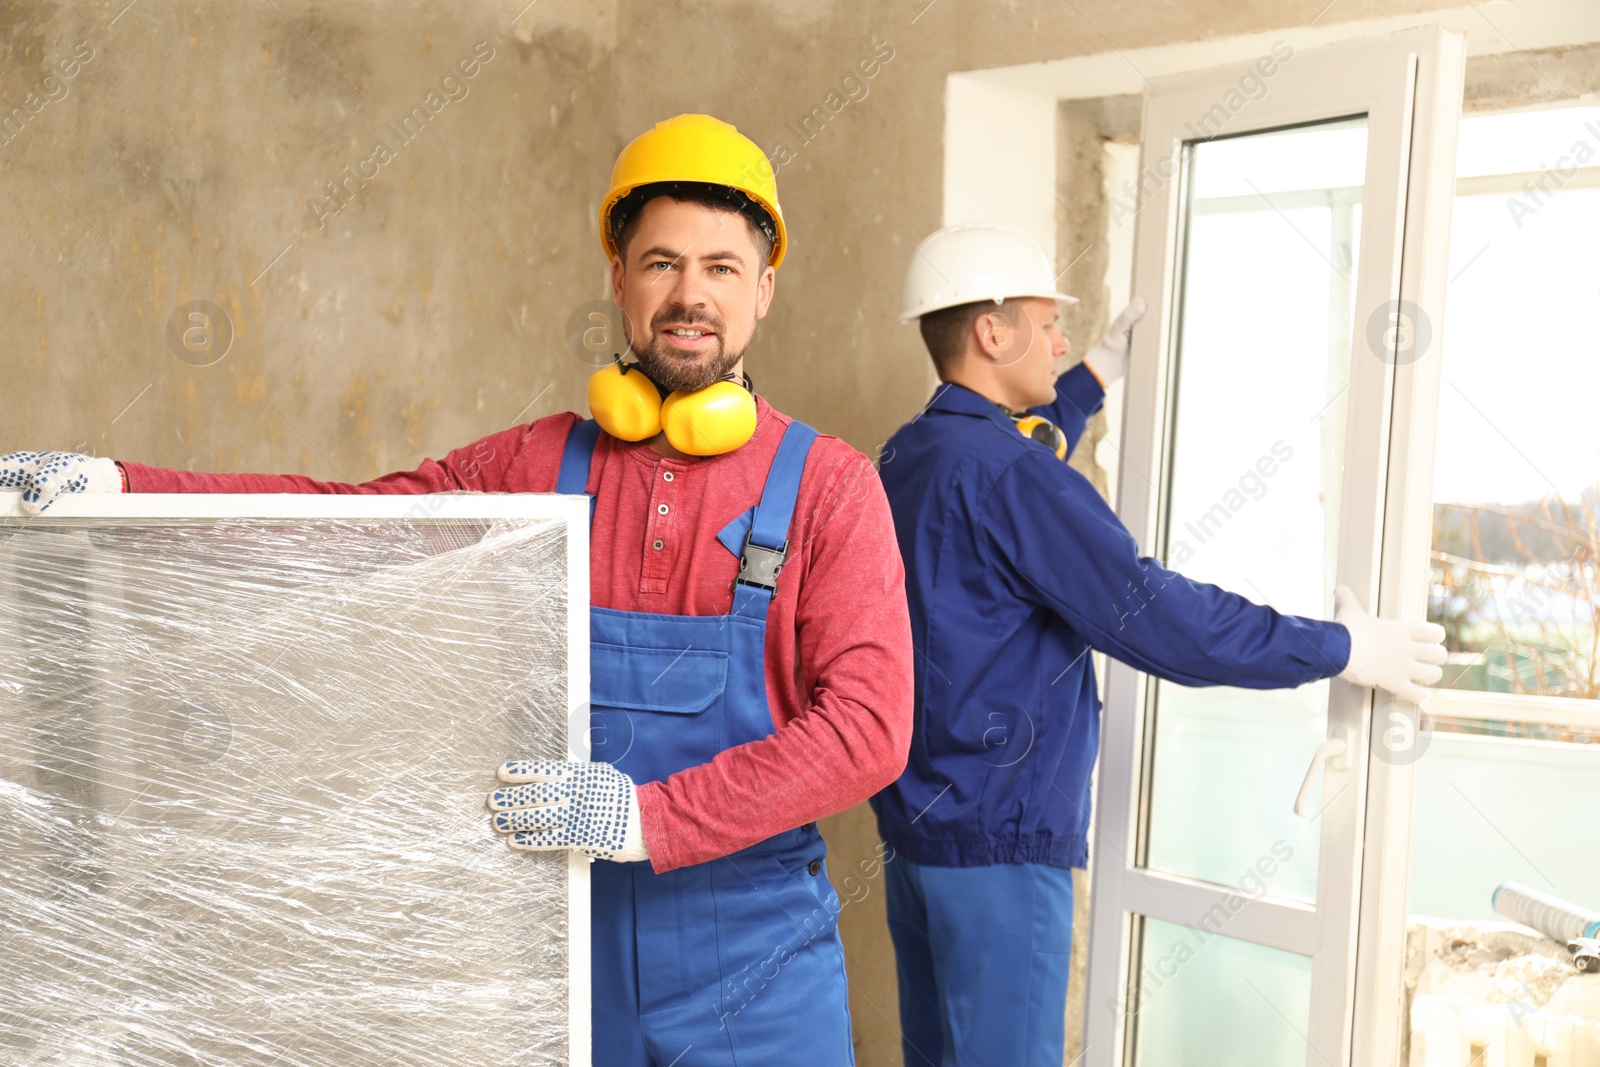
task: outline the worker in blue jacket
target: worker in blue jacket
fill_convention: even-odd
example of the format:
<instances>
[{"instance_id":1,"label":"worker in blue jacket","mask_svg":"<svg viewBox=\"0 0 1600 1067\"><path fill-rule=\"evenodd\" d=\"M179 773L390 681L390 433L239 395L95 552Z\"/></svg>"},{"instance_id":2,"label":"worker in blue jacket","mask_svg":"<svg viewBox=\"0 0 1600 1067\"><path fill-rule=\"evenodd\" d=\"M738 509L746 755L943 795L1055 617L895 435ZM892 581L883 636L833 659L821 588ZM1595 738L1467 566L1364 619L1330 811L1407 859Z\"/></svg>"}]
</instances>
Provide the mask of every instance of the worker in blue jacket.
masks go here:
<instances>
[{"instance_id":1,"label":"worker in blue jacket","mask_svg":"<svg viewBox=\"0 0 1600 1067\"><path fill-rule=\"evenodd\" d=\"M905 566L916 659L914 736L908 766L897 782L872 799L881 834L897 858L885 868L888 917L897 960L905 1061L908 1066L1061 1067L1072 927L1072 868L1086 866L1091 772L1099 739L1099 705L1090 651L1098 650L1153 675L1182 684L1279 689L1337 675L1417 701L1441 675L1443 630L1432 624L1379 620L1362 610L1346 588L1336 591L1335 622L1286 615L1214 586L1185 579L1146 556L1089 481L1064 462L1110 383L1125 374L1131 331L1144 309L1136 300L1081 363L1057 378L1055 365L1070 350L1057 326L1059 294L1048 258L1025 233L1008 227L962 226L935 232L917 249L907 278L905 321L917 320L941 382L925 409L888 441L879 464ZM1025 758L1003 757L1002 739L1031 735Z\"/></svg>"}]
</instances>

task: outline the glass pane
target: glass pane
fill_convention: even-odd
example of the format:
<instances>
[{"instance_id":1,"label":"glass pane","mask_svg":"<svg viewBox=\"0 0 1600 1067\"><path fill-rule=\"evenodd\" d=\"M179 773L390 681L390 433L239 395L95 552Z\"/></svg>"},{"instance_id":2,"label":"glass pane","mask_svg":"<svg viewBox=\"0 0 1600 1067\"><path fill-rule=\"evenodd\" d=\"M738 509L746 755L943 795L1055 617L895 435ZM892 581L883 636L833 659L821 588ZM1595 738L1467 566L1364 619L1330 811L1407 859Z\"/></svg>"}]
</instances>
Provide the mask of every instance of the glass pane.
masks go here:
<instances>
[{"instance_id":1,"label":"glass pane","mask_svg":"<svg viewBox=\"0 0 1600 1067\"><path fill-rule=\"evenodd\" d=\"M1325 195L1328 189L1348 190L1358 195L1364 178L1366 133L1364 121L1332 123L1199 143L1198 150L1203 160L1193 173L1193 196L1199 201L1238 196L1265 196L1292 191L1306 191Z\"/></svg>"},{"instance_id":2,"label":"glass pane","mask_svg":"<svg viewBox=\"0 0 1600 1067\"><path fill-rule=\"evenodd\" d=\"M1468 117L1460 121L1457 154L1457 177L1543 172L1557 166L1564 170L1573 165L1593 165L1600 152L1600 106L1562 108ZM1524 193L1517 182L1517 193Z\"/></svg>"},{"instance_id":3,"label":"glass pane","mask_svg":"<svg viewBox=\"0 0 1600 1067\"><path fill-rule=\"evenodd\" d=\"M1600 383L1593 324L1600 321L1600 189L1564 187L1561 175L1553 170L1543 183L1552 193L1525 193L1521 174L1503 188L1457 198L1453 213L1451 281L1446 307L1435 484L1434 564L1430 616L1446 627L1452 656L1445 686L1458 689L1594 699L1600 696L1596 636L1600 613L1600 424L1592 414ZM1463 141L1502 137L1511 146L1539 144L1549 160L1566 150L1566 136L1580 114L1600 109L1567 109L1463 120Z\"/></svg>"},{"instance_id":4,"label":"glass pane","mask_svg":"<svg viewBox=\"0 0 1600 1067\"><path fill-rule=\"evenodd\" d=\"M1600 317L1600 191L1592 165L1586 178L1571 165L1600 158L1600 107L1470 117L1461 122L1460 187L1453 209L1450 282L1441 337L1441 392L1435 468L1431 617L1445 626L1452 655L1444 686L1430 701L1423 731L1399 750L1415 764L1406 991L1408 1056L1450 1047L1487 1062L1568 1063L1596 1042L1600 1003L1565 942L1572 934L1539 915L1496 913L1495 889L1508 881L1600 917L1600 852L1578 842L1585 829L1600 825L1600 711L1595 642L1600 612L1597 527L1600 513L1600 426L1592 416L1600 381L1593 330Z\"/></svg>"},{"instance_id":5,"label":"glass pane","mask_svg":"<svg viewBox=\"0 0 1600 1067\"><path fill-rule=\"evenodd\" d=\"M1360 179L1365 155L1365 121L1346 121L1194 145L1182 281L1165 561L1173 569L1291 613L1327 617L1334 582L1360 207ZM1149 866L1229 886L1262 877L1273 895L1311 901L1316 885L1318 823L1295 818L1291 808L1301 777L1326 728L1326 682L1285 691L1198 689L1157 682L1154 767L1146 858Z\"/></svg>"},{"instance_id":6,"label":"glass pane","mask_svg":"<svg viewBox=\"0 0 1600 1067\"><path fill-rule=\"evenodd\" d=\"M1208 1067L1277 1067L1306 1063L1311 959L1219 935L1224 919L1185 926L1144 918L1138 982L1135 1064L1153 1067L1199 1064Z\"/></svg>"},{"instance_id":7,"label":"glass pane","mask_svg":"<svg viewBox=\"0 0 1600 1067\"><path fill-rule=\"evenodd\" d=\"M1508 879L1600 910L1600 850L1570 847L1575 828L1600 826L1600 743L1555 743L1435 732L1428 740L1425 758L1417 762L1410 911L1418 916L1459 921L1494 921L1491 893Z\"/></svg>"}]
</instances>

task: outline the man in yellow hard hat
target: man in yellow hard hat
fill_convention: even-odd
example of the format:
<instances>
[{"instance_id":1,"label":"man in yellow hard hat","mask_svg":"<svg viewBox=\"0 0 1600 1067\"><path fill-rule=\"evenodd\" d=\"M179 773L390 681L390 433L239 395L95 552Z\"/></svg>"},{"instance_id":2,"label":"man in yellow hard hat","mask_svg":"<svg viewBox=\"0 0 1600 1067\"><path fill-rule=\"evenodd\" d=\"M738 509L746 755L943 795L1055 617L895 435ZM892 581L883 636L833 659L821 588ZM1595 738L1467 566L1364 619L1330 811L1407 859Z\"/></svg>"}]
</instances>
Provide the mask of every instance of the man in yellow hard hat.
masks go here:
<instances>
[{"instance_id":1,"label":"man in yellow hard hat","mask_svg":"<svg viewBox=\"0 0 1600 1067\"><path fill-rule=\"evenodd\" d=\"M0 455L0 486L22 489L26 507L42 510L61 491L415 493L460 490L587 493L591 498L592 763L512 760L497 770L503 785L489 796L493 825L516 850L576 850L593 857L592 985L594 1062L611 1067L853 1062L843 957L817 820L858 803L895 780L905 763L911 730L911 650L903 574L885 494L866 456L778 412L752 391L742 363L758 322L767 312L788 240L771 170L755 144L709 115L684 115L656 125L622 151L600 213L601 236L634 361L602 369L590 383L591 420L569 412L503 431L415 469L352 486L294 476L201 474L52 452Z\"/></svg>"}]
</instances>

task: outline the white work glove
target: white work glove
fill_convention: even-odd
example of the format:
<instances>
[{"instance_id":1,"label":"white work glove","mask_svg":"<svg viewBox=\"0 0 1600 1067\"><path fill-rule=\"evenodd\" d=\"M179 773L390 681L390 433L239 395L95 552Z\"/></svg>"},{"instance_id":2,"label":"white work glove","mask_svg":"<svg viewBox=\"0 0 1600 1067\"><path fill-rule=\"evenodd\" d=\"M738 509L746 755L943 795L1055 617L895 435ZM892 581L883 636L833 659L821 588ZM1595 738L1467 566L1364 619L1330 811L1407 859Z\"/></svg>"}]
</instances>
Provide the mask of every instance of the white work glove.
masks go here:
<instances>
[{"instance_id":1,"label":"white work glove","mask_svg":"<svg viewBox=\"0 0 1600 1067\"><path fill-rule=\"evenodd\" d=\"M43 451L25 451L0 455L0 490L21 490L23 512L35 515L47 508L60 494L86 492L122 492L122 473L113 460L67 452Z\"/></svg>"},{"instance_id":2,"label":"white work glove","mask_svg":"<svg viewBox=\"0 0 1600 1067\"><path fill-rule=\"evenodd\" d=\"M1146 304L1142 297L1136 297L1123 310L1113 322L1100 342L1086 354L1083 360L1104 386L1109 387L1112 383L1125 377L1128 367L1132 328L1146 313Z\"/></svg>"},{"instance_id":3,"label":"white work glove","mask_svg":"<svg viewBox=\"0 0 1600 1067\"><path fill-rule=\"evenodd\" d=\"M1351 649L1349 663L1339 676L1357 685L1382 689L1420 705L1427 695L1425 687L1439 681L1443 674L1441 665L1447 661L1444 629L1437 624L1376 618L1364 610L1349 587L1341 586L1335 590L1335 622L1345 626L1349 633Z\"/></svg>"},{"instance_id":4,"label":"white work glove","mask_svg":"<svg viewBox=\"0 0 1600 1067\"><path fill-rule=\"evenodd\" d=\"M541 760L515 760L500 766L497 778L508 786L489 793L488 806L495 813L492 822L495 830L507 835L510 848L531 851L577 850L593 858L626 862L648 859L635 787L630 777L606 763Z\"/></svg>"}]
</instances>

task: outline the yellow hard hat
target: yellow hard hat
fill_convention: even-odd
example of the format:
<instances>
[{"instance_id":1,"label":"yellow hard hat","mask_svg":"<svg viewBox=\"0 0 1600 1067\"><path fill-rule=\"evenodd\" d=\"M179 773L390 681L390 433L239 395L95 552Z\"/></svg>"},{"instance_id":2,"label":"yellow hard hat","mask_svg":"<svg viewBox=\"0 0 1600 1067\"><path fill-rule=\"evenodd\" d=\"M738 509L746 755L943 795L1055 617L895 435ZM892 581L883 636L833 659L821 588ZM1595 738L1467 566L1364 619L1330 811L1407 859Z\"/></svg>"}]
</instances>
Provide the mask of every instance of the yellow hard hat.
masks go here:
<instances>
[{"instance_id":1,"label":"yellow hard hat","mask_svg":"<svg viewBox=\"0 0 1600 1067\"><path fill-rule=\"evenodd\" d=\"M610 216L617 203L636 188L655 183L681 181L725 186L745 194L769 215L776 233L768 263L776 269L787 251L787 235L777 196L775 171L759 147L729 124L704 114L685 114L658 123L626 146L615 163L610 188L601 205L599 215L600 240L608 258L617 256Z\"/></svg>"}]
</instances>

